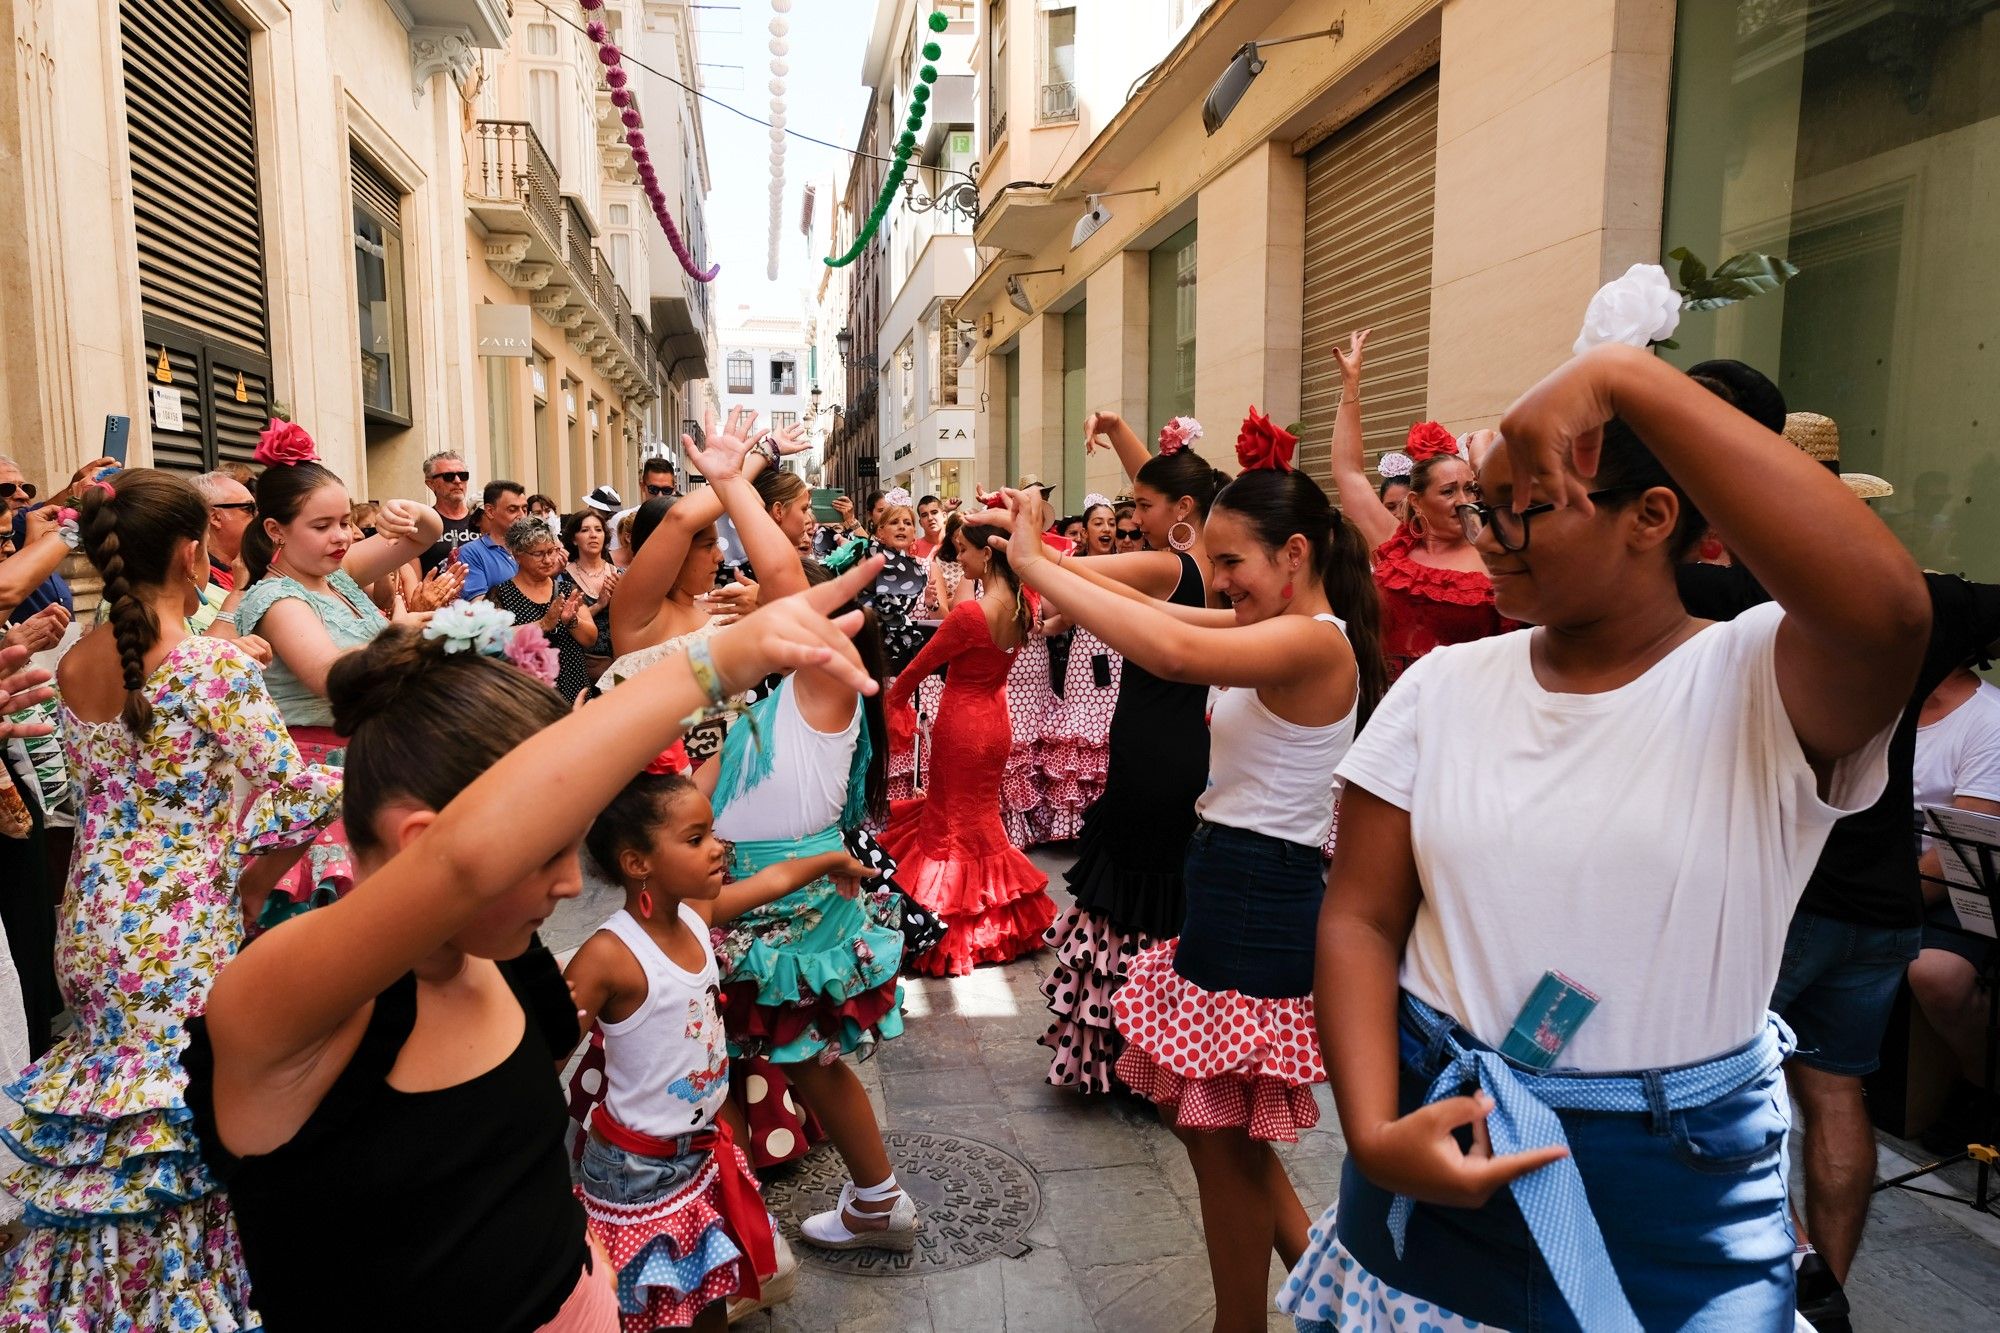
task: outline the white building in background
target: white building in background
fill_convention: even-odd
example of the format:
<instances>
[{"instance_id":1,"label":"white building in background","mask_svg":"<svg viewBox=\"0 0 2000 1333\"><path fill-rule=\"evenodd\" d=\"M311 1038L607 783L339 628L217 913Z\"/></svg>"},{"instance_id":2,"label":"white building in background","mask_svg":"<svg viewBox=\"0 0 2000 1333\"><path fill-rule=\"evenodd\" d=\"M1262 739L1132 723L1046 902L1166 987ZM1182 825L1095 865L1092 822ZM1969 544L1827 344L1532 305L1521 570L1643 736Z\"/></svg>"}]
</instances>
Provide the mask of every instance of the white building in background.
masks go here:
<instances>
[{"instance_id":1,"label":"white building in background","mask_svg":"<svg viewBox=\"0 0 2000 1333\"><path fill-rule=\"evenodd\" d=\"M918 495L969 496L975 442L976 392L958 375L962 344L955 306L977 270L971 235L972 209L954 207L954 202L972 203L970 170L975 162L975 79L972 62L975 26L968 6L939 34L925 25L934 6L910 0L879 0L862 70L863 83L877 92L872 111L880 123L879 143L894 144L904 131L913 93L926 66L935 71L911 176L883 224L887 260L878 337L881 416L878 471L884 488L899 484ZM925 59L923 48L932 42L942 49L938 59Z\"/></svg>"},{"instance_id":2,"label":"white building in background","mask_svg":"<svg viewBox=\"0 0 2000 1333\"><path fill-rule=\"evenodd\" d=\"M738 305L733 317L724 321L718 337L719 360L715 387L719 390L721 411L744 406L757 412L763 425L776 429L803 423L809 410L809 345L805 320L800 313L755 312L750 305Z\"/></svg>"}]
</instances>

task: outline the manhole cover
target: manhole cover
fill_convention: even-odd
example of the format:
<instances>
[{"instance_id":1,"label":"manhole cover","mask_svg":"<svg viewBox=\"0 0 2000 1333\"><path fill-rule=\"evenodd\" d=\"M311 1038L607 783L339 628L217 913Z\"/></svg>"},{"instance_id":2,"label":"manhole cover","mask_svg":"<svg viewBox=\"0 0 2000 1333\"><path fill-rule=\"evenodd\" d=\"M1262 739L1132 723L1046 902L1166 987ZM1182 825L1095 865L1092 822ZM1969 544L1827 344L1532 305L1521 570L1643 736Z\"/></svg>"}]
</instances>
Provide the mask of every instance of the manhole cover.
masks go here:
<instances>
[{"instance_id":1,"label":"manhole cover","mask_svg":"<svg viewBox=\"0 0 2000 1333\"><path fill-rule=\"evenodd\" d=\"M802 1161L792 1173L766 1186L766 1202L803 1259L828 1269L873 1276L921 1275L960 1268L998 1257L1018 1257L1028 1252L1025 1236L1038 1217L1041 1199L1032 1170L1016 1157L988 1143L963 1136L893 1129L884 1134L889 1157L899 1183L917 1203L922 1224L913 1252L879 1250L823 1251L798 1240L798 1221L836 1205L846 1169L830 1145L822 1145Z\"/></svg>"}]
</instances>

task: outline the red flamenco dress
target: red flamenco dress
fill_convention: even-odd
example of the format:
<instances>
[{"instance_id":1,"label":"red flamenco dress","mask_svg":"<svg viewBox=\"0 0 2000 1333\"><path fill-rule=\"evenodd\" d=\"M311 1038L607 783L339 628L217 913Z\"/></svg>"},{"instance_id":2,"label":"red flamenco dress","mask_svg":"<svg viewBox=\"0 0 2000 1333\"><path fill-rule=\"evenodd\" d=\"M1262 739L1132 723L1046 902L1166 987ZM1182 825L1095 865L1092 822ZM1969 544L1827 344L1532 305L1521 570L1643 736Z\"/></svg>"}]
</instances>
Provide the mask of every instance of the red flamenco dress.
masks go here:
<instances>
[{"instance_id":1,"label":"red flamenco dress","mask_svg":"<svg viewBox=\"0 0 2000 1333\"><path fill-rule=\"evenodd\" d=\"M1047 879L1008 839L1001 820L999 790L1013 740L1006 699L1007 679L1015 654L996 645L981 605L972 601L953 608L933 638L898 677L887 704L892 714L906 710L921 681L945 666L950 666L932 734L936 755L928 766L924 796L896 804L879 842L898 865L897 879L905 891L947 926L943 942L908 961L913 970L935 976L966 974L980 963L1009 961L1036 950L1057 909L1046 893Z\"/></svg>"},{"instance_id":2,"label":"red flamenco dress","mask_svg":"<svg viewBox=\"0 0 2000 1333\"><path fill-rule=\"evenodd\" d=\"M1389 679L1392 683L1413 663L1436 647L1482 639L1522 627L1496 612L1492 582L1483 572L1439 568L1418 563L1413 558L1419 537L1405 525L1374 551L1373 571L1381 602L1381 640Z\"/></svg>"}]
</instances>

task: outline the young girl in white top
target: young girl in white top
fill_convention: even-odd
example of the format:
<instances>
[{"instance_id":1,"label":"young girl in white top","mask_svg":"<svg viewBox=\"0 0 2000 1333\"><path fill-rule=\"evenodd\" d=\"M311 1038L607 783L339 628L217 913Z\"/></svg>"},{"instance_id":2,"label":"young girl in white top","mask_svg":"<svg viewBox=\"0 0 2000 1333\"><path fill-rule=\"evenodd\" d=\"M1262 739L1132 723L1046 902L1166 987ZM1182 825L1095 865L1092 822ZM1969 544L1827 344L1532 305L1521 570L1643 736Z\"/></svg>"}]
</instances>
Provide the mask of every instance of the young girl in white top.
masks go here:
<instances>
[{"instance_id":1,"label":"young girl in white top","mask_svg":"<svg viewBox=\"0 0 2000 1333\"><path fill-rule=\"evenodd\" d=\"M1375 594L1363 543L1311 479L1289 467L1295 440L1253 412L1238 442L1243 473L1215 497L1204 534L1214 591L1232 603L1229 611L1168 605L1140 596L1090 572L1097 560L1051 560L1044 551L1039 500L1008 492L1014 537L1006 544L1018 576L1113 648L1157 677L1224 687L1212 707L1208 784L1185 856L1186 915L1179 939L1153 945L1135 959L1112 1004L1124 1047L1115 1068L1122 1081L1155 1101L1188 1150L1201 1198L1219 1329L1263 1328L1271 1252L1295 1262L1307 1246L1307 1218L1271 1145L1317 1122L1310 1085L1325 1078L1312 1025L1313 926L1323 885L1319 850L1331 824L1334 769L1383 688Z\"/></svg>"},{"instance_id":2,"label":"young girl in white top","mask_svg":"<svg viewBox=\"0 0 2000 1333\"><path fill-rule=\"evenodd\" d=\"M624 885L627 904L581 947L565 971L586 1031L594 1022L604 1033L605 1097L591 1115L582 1161L583 1199L592 1230L612 1258L623 1310L632 1328L726 1328L726 1300L740 1296L761 1309L789 1296L795 1264L781 1262L751 1168L722 1112L728 1089L728 1046L716 1000L720 982L708 929L826 876L851 895L870 871L842 850L775 864L746 879L724 885L729 849L715 834L712 809L692 781L658 762L627 785L593 823L585 844L601 870ZM658 1263L661 1245L677 1262Z\"/></svg>"},{"instance_id":3,"label":"young girl in white top","mask_svg":"<svg viewBox=\"0 0 2000 1333\"><path fill-rule=\"evenodd\" d=\"M1498 612L1537 629L1438 649L1405 672L1345 761L1340 837L1320 925L1317 987L1321 1040L1349 1150L1336 1214L1321 1221L1280 1302L1305 1328L1524 1327L1601 1330L1790 1328L1794 1316L1793 1242L1780 1157L1789 1119L1780 1069L1792 1036L1767 1012L1793 907L1836 818L1874 803L1886 782L1885 747L1926 643L1927 589L1906 552L1838 479L1671 366L1634 347L1599 346L1554 373L1512 406L1478 472L1484 499L1458 511L1494 582ZM1675 570L1702 531L1702 512L1777 601L1722 625L1690 619L1676 593Z\"/></svg>"}]
</instances>

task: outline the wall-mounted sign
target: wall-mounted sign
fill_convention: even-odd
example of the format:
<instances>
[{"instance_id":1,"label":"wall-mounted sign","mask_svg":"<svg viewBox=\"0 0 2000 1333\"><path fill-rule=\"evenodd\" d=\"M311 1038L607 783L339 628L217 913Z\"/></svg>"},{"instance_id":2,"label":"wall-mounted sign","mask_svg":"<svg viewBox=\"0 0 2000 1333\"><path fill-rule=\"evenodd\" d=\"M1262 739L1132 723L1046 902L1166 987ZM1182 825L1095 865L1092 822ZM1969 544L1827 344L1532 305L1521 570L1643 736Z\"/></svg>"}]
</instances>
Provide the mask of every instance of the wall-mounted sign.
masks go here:
<instances>
[{"instance_id":1,"label":"wall-mounted sign","mask_svg":"<svg viewBox=\"0 0 2000 1333\"><path fill-rule=\"evenodd\" d=\"M175 432L185 432L184 405L181 391L170 385L154 385L151 390L151 401L153 425L156 430Z\"/></svg>"},{"instance_id":2,"label":"wall-mounted sign","mask_svg":"<svg viewBox=\"0 0 2000 1333\"><path fill-rule=\"evenodd\" d=\"M528 305L482 304L475 308L475 335L477 351L479 356L528 358L533 355L532 338L532 311Z\"/></svg>"}]
</instances>

